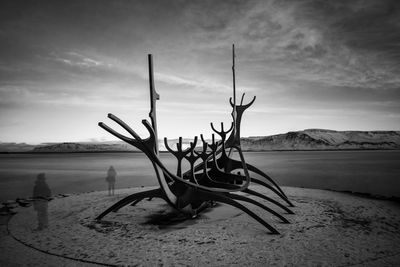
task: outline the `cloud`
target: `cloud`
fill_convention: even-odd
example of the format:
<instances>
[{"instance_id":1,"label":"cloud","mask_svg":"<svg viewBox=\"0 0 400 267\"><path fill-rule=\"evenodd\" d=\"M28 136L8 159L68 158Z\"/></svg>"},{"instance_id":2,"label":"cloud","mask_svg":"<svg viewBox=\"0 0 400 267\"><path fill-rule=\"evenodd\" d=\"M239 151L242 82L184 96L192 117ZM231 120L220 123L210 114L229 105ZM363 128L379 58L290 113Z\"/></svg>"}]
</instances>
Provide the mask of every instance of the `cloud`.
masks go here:
<instances>
[{"instance_id":1,"label":"cloud","mask_svg":"<svg viewBox=\"0 0 400 267\"><path fill-rule=\"evenodd\" d=\"M157 81L167 83L173 85L185 86L189 87L193 87L194 90L198 89L207 91L211 91L215 93L218 92L226 92L232 89L231 88L231 87L224 84L219 83L215 81L207 79L206 78L201 80L190 78L179 77L179 76L163 73L155 73L155 78L156 76Z\"/></svg>"},{"instance_id":2,"label":"cloud","mask_svg":"<svg viewBox=\"0 0 400 267\"><path fill-rule=\"evenodd\" d=\"M92 109L111 109L124 113L131 107L132 118L146 109L148 102L148 85L147 54L154 54L156 87L161 96L159 111L172 116L162 116L166 120L188 120L187 114L196 114L196 122L186 122L190 129L197 129L195 123L217 117L230 108L226 100L232 93L231 44L236 44L236 79L238 96L242 91L258 97L254 107L258 121L266 121L269 115L292 114L299 110L303 115L319 112L327 115L327 124L338 125L342 123L328 114L348 112L354 114L376 114L370 124L372 129L374 125L399 125L398 116L386 116L399 113L400 91L400 2L394 0L342 1L296 0L204 1L88 1L67 2L55 0L37 4L14 1L3 3L0 12L0 92L2 113L18 107L22 115L14 120L22 120L34 105L42 105L43 114L66 115L54 112L56 106L83 112ZM249 124L253 132L266 129L259 123ZM180 127L170 127L168 135L175 136ZM353 125L349 118L346 125ZM288 120L295 125L303 124Z\"/></svg>"},{"instance_id":3,"label":"cloud","mask_svg":"<svg viewBox=\"0 0 400 267\"><path fill-rule=\"evenodd\" d=\"M232 5L222 11L233 15L224 16L224 23L219 27L207 28L201 23L196 33L198 44L204 45L205 49L218 48L230 41L237 42L241 57L246 58L248 63L260 64L259 72L274 71L271 75L266 74L268 78L277 78L283 83L290 81L320 82L327 85L342 86L350 86L379 89L396 86L399 81L399 52L400 36L398 3L394 1L360 1L335 3L331 2L323 3L319 1L252 1L240 7L244 9L240 15L236 11L236 6ZM205 13L198 12L200 22L215 19L213 15L209 16Z\"/></svg>"},{"instance_id":4,"label":"cloud","mask_svg":"<svg viewBox=\"0 0 400 267\"><path fill-rule=\"evenodd\" d=\"M112 67L112 65L107 63L102 62L88 57L76 52L74 52L68 51L70 52L65 52L61 54L55 52L51 52L49 55L48 59L63 63L70 66L85 67L89 68L98 67Z\"/></svg>"}]
</instances>

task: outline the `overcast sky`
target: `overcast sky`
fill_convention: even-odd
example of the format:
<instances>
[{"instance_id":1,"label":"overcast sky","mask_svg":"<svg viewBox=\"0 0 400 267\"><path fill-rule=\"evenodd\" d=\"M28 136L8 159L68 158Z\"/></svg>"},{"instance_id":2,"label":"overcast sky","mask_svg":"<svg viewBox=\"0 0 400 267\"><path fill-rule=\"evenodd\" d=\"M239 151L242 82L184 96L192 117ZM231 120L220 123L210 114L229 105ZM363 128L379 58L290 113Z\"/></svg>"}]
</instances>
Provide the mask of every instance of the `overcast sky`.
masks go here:
<instances>
[{"instance_id":1,"label":"overcast sky","mask_svg":"<svg viewBox=\"0 0 400 267\"><path fill-rule=\"evenodd\" d=\"M147 134L140 120L148 118L149 100L147 54L153 54L156 88L161 97L157 104L159 136L173 138L180 136L189 137L203 133L208 137L212 134L208 123L231 122L229 99L232 93L231 50L232 42L236 47L236 70L237 94L246 93L245 103L256 94L257 98L253 106L245 112L242 125L242 136L268 135L311 128L321 128L339 130L400 130L400 1L318 1L314 0L304 1L111 1L6 1L0 1L0 141L33 143L69 141L114 140L112 136L96 125L100 121L115 126L106 116L110 112L120 117L141 134Z\"/></svg>"}]
</instances>

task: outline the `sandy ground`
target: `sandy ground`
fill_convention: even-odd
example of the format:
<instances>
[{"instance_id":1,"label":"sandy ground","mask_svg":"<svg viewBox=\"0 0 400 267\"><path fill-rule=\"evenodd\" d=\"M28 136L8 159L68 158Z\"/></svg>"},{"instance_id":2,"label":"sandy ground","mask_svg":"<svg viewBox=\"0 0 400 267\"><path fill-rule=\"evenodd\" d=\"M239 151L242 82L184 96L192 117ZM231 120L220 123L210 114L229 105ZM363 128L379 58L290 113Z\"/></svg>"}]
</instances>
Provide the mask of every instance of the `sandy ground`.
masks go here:
<instances>
[{"instance_id":1,"label":"sandy ground","mask_svg":"<svg viewBox=\"0 0 400 267\"><path fill-rule=\"evenodd\" d=\"M87 262L95 262L108 265L151 266L346 266L400 266L400 205L394 202L364 198L350 194L312 189L291 188L287 187L285 191L295 205L295 215L284 214L292 224L283 224L275 217L251 205L246 205L279 230L282 235L272 235L260 224L238 209L225 205L218 205L208 210L196 219L186 220L174 212L164 201L157 199L150 201L144 200L134 207L128 206L115 213L109 214L99 223L93 222L93 218L110 205L122 198L134 192L145 190L145 188L135 188L118 190L115 196L107 196L107 192L95 192L54 199L49 204L49 229L37 231L37 216L32 207L17 209L18 213L8 221L8 232L6 226L7 217L2 217L0 240L0 266L78 266L95 265ZM255 190L271 195L258 186Z\"/></svg>"}]
</instances>

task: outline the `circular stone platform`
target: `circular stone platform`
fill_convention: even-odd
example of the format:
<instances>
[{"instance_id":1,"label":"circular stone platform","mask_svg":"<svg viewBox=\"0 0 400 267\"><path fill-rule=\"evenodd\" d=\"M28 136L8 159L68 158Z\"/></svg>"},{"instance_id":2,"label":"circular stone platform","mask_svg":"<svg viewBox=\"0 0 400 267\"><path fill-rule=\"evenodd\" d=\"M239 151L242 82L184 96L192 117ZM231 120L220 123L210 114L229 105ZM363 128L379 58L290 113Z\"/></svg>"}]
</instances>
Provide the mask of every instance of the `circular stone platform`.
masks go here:
<instances>
[{"instance_id":1,"label":"circular stone platform","mask_svg":"<svg viewBox=\"0 0 400 267\"><path fill-rule=\"evenodd\" d=\"M32 207L21 209L9 222L10 233L19 241L41 251L69 258L112 265L138 265L153 266L160 265L173 266L180 265L257 266L275 265L284 266L343 266L359 264L363 266L393 266L400 261L400 207L398 203L364 198L348 194L321 190L294 188L283 188L296 206L293 210L295 215L284 214L292 224L281 224L278 219L254 206L245 204L279 230L282 235L272 235L260 224L238 209L221 204L203 213L196 219L186 220L174 211L161 199L144 200L135 206L128 206L103 218L102 222L93 222L94 218L113 203L132 193L144 190L149 188L130 188L116 191L116 196L107 196L107 192L94 192L55 199L49 203L49 229L37 231L37 216ZM271 193L260 187L252 187L258 191L273 196ZM274 205L259 200L270 207ZM281 210L273 208L283 214Z\"/></svg>"}]
</instances>

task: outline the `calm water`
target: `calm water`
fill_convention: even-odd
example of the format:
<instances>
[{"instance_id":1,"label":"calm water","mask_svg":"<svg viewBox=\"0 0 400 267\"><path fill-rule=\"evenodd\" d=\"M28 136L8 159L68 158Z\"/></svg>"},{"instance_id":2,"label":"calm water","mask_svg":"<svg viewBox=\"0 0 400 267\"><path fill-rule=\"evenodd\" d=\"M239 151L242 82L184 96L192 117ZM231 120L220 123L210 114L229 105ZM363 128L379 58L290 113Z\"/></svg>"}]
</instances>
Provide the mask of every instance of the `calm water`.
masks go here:
<instances>
[{"instance_id":1,"label":"calm water","mask_svg":"<svg viewBox=\"0 0 400 267\"><path fill-rule=\"evenodd\" d=\"M298 151L294 152L253 152L245 153L246 161L256 166L274 178L281 185L326 189L347 190L391 196L400 196L400 151L319 151L311 152ZM156 185L157 183L152 166L143 153L89 153L87 154L24 154L0 155L0 201L31 196L36 175L41 172L46 172L47 181L53 194L85 192L107 189L106 172L110 165L114 166L117 172L117 179L116 188ZM171 170L175 170L175 159L170 155L162 152L161 157L165 165Z\"/></svg>"}]
</instances>

